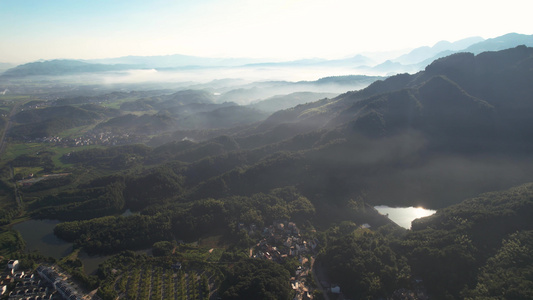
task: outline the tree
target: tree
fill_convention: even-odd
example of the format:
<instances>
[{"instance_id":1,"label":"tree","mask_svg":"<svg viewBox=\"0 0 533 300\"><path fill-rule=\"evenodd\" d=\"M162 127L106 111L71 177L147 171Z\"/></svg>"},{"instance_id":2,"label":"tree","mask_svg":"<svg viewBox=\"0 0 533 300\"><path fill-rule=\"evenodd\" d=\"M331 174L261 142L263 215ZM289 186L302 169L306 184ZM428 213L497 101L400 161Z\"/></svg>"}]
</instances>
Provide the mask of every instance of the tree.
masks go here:
<instances>
[{"instance_id":1,"label":"tree","mask_svg":"<svg viewBox=\"0 0 533 300\"><path fill-rule=\"evenodd\" d=\"M268 299L277 300L290 299L291 290L289 284L290 277L289 272L279 265L270 261L254 259L246 259L239 262L235 265L226 279L223 283L221 289L221 294L223 299Z\"/></svg>"}]
</instances>

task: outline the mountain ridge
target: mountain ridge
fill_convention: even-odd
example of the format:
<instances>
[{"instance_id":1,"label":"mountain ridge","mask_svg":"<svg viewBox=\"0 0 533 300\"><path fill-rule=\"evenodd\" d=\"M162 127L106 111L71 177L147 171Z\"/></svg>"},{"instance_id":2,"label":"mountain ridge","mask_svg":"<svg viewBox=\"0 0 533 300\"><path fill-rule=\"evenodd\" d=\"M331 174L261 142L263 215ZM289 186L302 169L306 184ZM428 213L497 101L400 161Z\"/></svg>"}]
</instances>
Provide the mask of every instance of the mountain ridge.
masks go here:
<instances>
[{"instance_id":1,"label":"mountain ridge","mask_svg":"<svg viewBox=\"0 0 533 300\"><path fill-rule=\"evenodd\" d=\"M7 70L0 75L0 77L7 78L16 78L30 76L49 76L66 75L84 73L93 73L113 71L122 71L140 67L133 65L118 64L114 65L92 64L83 62L79 60L49 60L51 61L33 62L17 66Z\"/></svg>"},{"instance_id":2,"label":"mountain ridge","mask_svg":"<svg viewBox=\"0 0 533 300\"><path fill-rule=\"evenodd\" d=\"M376 61L366 56L359 54L344 59L305 59L289 61L274 61L266 59L234 58L218 58L200 57L180 54L152 56L126 56L114 58L86 60L63 60L59 59L26 63L6 70L0 77L9 78L37 75L64 75L80 73L119 71L142 69L156 69L163 72L179 71L185 69L192 70L206 68L243 68L247 69L276 67L283 68L295 67L302 68L351 68L355 71L378 74L392 74L406 72L416 72L422 69L436 59L460 52L470 52L477 54L487 51L496 51L514 47L520 45L533 46L533 35L529 35L514 33L509 33L504 35L484 40L479 37L471 37L453 42L441 41L430 47L426 46L416 48L405 54L395 58L390 57L382 61Z\"/></svg>"},{"instance_id":3,"label":"mountain ridge","mask_svg":"<svg viewBox=\"0 0 533 300\"><path fill-rule=\"evenodd\" d=\"M533 48L521 46L515 48L494 52L486 52L476 55L469 53L458 53L435 61L424 70L412 75L402 74L376 81L366 88L359 91L348 92L326 102L303 104L287 110L277 112L270 116L265 122L270 124L291 123L313 124L313 118L317 118L314 128L331 128L350 121L346 117L351 110L359 111L362 105L372 103L387 103L392 95L397 95L399 91L406 89L410 91L410 95L422 104L429 104L430 99L436 100L446 96L449 100L464 98L473 104L469 107L470 112L479 110L488 112L496 109L498 117L493 116L488 119L499 120L500 128L508 128L502 131L512 130L509 128L520 125L530 129L528 118L529 111L533 108L527 100L528 91L533 91L528 81L533 76L529 70L529 65L533 59ZM464 121L468 119L468 113L459 110L448 115L450 117L461 117ZM376 122L381 118L379 112L372 112L368 109L364 111L367 118L374 117ZM502 102L502 95L512 96L513 101ZM472 120L471 126L475 127L476 121ZM508 83L512 83L514 89L509 88ZM512 73L518 71L517 75L510 77ZM504 133L500 132L500 137L506 137ZM507 126L505 122L510 122L511 126ZM437 119L428 118L429 122ZM491 87L487 92L486 87ZM449 91L455 91L452 95Z\"/></svg>"},{"instance_id":4,"label":"mountain ridge","mask_svg":"<svg viewBox=\"0 0 533 300\"><path fill-rule=\"evenodd\" d=\"M457 51L465 49L470 46L477 43L481 42L485 40L481 37L471 37L463 39L453 42L445 41L445 40L437 42L434 46L425 46L413 49L408 53L394 59L392 61L398 62L404 65L409 64L415 64L420 62L431 58L444 51Z\"/></svg>"}]
</instances>

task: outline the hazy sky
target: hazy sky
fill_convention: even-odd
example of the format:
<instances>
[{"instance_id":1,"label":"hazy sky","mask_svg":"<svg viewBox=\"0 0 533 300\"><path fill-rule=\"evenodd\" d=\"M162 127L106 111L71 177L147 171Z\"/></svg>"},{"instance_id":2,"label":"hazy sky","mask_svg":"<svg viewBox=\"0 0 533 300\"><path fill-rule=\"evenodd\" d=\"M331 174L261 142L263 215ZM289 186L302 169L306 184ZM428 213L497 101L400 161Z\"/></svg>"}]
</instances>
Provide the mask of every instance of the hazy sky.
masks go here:
<instances>
[{"instance_id":1,"label":"hazy sky","mask_svg":"<svg viewBox=\"0 0 533 300\"><path fill-rule=\"evenodd\" d=\"M83 59L116 57L130 55L157 55L180 54L215 57L241 57L268 58L281 60L318 57L325 58L341 58L366 51L395 50L434 44L440 40L454 41L471 36L490 38L512 32L532 34L531 13L533 6L529 0L486 1L454 0L440 1L418 0L232 0L0 0L0 62L20 63L42 59L71 58Z\"/></svg>"}]
</instances>

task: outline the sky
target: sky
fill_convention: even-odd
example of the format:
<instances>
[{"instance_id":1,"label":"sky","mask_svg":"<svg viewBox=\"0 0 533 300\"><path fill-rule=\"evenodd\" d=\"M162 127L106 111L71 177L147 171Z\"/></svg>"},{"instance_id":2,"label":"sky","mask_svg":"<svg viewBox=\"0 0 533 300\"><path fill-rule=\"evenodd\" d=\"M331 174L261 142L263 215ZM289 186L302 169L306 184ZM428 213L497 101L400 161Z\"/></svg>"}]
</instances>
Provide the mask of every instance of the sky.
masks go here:
<instances>
[{"instance_id":1,"label":"sky","mask_svg":"<svg viewBox=\"0 0 533 300\"><path fill-rule=\"evenodd\" d=\"M423 0L254 0L17 0L0 0L0 63L22 63L44 59L84 59L107 58L135 55L144 56L180 54L208 57L265 58L278 61L308 58L344 58L365 52L411 49L421 46L431 46L442 40L454 41L473 36L490 38L513 32L532 35L531 16L531 0L484 1L456 0L439 1Z\"/></svg>"}]
</instances>

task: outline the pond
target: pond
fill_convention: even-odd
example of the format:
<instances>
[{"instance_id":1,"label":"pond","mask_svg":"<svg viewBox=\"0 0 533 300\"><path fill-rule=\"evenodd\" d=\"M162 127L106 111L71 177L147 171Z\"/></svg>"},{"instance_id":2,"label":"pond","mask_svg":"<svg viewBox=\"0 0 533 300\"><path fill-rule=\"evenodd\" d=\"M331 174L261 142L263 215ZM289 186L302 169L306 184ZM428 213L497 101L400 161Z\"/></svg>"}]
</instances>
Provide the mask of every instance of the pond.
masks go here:
<instances>
[{"instance_id":1,"label":"pond","mask_svg":"<svg viewBox=\"0 0 533 300\"><path fill-rule=\"evenodd\" d=\"M47 257L51 257L58 259L70 254L72 251L72 243L65 242L54 235L53 230L56 225L60 223L58 220L29 220L14 225L12 229L19 231L26 244L26 250L29 252L37 251ZM88 275L94 274L98 268L98 266L106 260L111 257L111 255L99 256L101 255L91 256L82 251L79 253L78 257L83 263L85 273ZM151 256L151 248L147 248L149 249L134 251L138 254L144 253Z\"/></svg>"},{"instance_id":2,"label":"pond","mask_svg":"<svg viewBox=\"0 0 533 300\"><path fill-rule=\"evenodd\" d=\"M26 250L30 252L37 251L45 256L58 259L72 252L72 243L65 242L53 234L54 226L60 222L56 220L29 220L14 225L12 229L19 231L26 243Z\"/></svg>"},{"instance_id":3,"label":"pond","mask_svg":"<svg viewBox=\"0 0 533 300\"><path fill-rule=\"evenodd\" d=\"M398 225L404 228L409 229L411 228L411 222L416 219L432 215L436 213L436 211L427 209L420 207L391 207L382 205L373 207L380 213L387 216L392 221Z\"/></svg>"}]
</instances>

